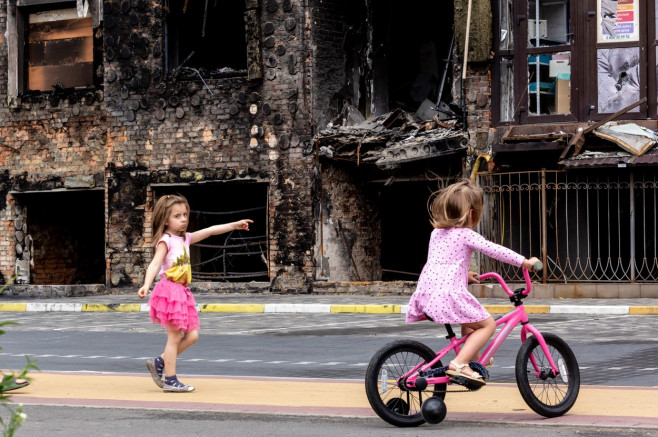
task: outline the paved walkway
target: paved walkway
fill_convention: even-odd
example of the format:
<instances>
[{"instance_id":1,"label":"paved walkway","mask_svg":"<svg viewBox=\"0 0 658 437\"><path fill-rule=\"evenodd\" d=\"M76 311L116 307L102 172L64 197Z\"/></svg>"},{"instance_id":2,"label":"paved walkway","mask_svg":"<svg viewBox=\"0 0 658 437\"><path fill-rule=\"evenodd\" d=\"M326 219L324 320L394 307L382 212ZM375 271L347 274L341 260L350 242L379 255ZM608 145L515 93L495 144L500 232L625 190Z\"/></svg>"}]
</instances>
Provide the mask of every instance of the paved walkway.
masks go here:
<instances>
[{"instance_id":1,"label":"paved walkway","mask_svg":"<svg viewBox=\"0 0 658 437\"><path fill-rule=\"evenodd\" d=\"M290 295L267 294L199 294L195 296L200 312L251 313L406 313L408 300L407 296L326 295L308 294ZM142 301L135 295L103 295L97 296L51 299L25 299L0 296L0 312L51 311L97 312L133 312L148 311L147 301ZM658 315L658 299L591 299L587 298L571 299L539 299L527 298L525 307L529 314L593 314L636 315ZM505 314L514 308L508 299L485 298L479 300L491 314Z\"/></svg>"},{"instance_id":2,"label":"paved walkway","mask_svg":"<svg viewBox=\"0 0 658 437\"><path fill-rule=\"evenodd\" d=\"M27 404L140 408L185 410L238 412L355 417L371 417L376 416L368 403L362 381L350 380L298 379L283 378L186 376L185 382L198 388L192 393L164 393L154 385L149 375L39 372L34 374L33 383L28 387L12 392L12 401ZM448 412L447 420L476 420L480 422L505 422L550 425L573 425L634 427L658 429L658 391L653 387L582 386L576 404L564 417L547 419L537 415L524 403L515 384L489 383L486 387L472 393L448 393L446 400ZM600 402L604 398L615 402Z\"/></svg>"}]
</instances>

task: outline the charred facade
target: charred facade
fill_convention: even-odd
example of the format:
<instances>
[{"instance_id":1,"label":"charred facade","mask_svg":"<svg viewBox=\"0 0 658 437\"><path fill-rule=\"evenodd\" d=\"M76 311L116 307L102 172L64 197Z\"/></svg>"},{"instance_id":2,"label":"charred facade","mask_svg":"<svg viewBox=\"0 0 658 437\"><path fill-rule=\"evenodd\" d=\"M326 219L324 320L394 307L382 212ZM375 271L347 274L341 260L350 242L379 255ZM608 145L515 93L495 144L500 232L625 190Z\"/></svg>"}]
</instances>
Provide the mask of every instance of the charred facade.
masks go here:
<instances>
[{"instance_id":1,"label":"charred facade","mask_svg":"<svg viewBox=\"0 0 658 437\"><path fill-rule=\"evenodd\" d=\"M410 290L424 263L430 231L426 202L433 191L455 178L478 175L487 189L492 214L483 233L527 255L531 237L512 238L513 224L535 236L542 226L504 215L502 206L526 208L526 201L494 198L500 187L548 187L548 182L505 184L491 175L520 171L533 172L533 181L542 179L542 170L559 172L580 169L591 155L577 156L599 147L593 124L581 110L576 121L564 114L564 101L531 103L523 70L547 53L562 61L558 48L524 48L529 21L507 22L508 12L559 7L565 2L474 1L432 2L417 0L400 4L391 0L238 0L227 2L189 2L182 0L4 0L0 9L0 271L4 282L15 276L21 286L76 285L101 284L103 290L136 289L151 257L150 220L155 198L166 193L181 193L189 198L192 210L191 229L245 217L255 221L253 232L223 236L192 248L196 288L207 290L305 292L357 283L380 291L396 280L398 290ZM545 281L562 280L564 271L554 267ZM544 257L560 256L570 252L562 246ZM605 246L604 231L598 230L596 248ZM577 274L583 278L598 269L589 266ZM518 44L502 49L512 35ZM577 15L581 7L563 9ZM536 27L542 23L528 15Z\"/></svg>"}]
</instances>

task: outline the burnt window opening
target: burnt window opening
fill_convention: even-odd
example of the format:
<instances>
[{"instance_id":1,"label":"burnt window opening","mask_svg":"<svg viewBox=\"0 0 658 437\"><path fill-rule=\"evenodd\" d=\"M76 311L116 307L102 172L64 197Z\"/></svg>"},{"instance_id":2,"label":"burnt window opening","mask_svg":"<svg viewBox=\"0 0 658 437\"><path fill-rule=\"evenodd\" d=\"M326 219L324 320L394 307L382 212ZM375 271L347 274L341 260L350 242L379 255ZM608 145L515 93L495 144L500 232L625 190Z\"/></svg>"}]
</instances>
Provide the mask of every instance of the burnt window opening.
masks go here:
<instances>
[{"instance_id":1,"label":"burnt window opening","mask_svg":"<svg viewBox=\"0 0 658 437\"><path fill-rule=\"evenodd\" d=\"M16 232L17 282L43 285L104 284L106 272L105 251L105 211L104 192L100 190L27 193L14 193L17 205L15 223L25 223L20 232Z\"/></svg>"},{"instance_id":2,"label":"burnt window opening","mask_svg":"<svg viewBox=\"0 0 658 437\"><path fill-rule=\"evenodd\" d=\"M203 1L165 0L166 21L165 48L167 69L169 73L176 76L180 74L189 75L191 79L199 76L208 77L221 77L247 74L247 49L245 23L245 0L220 1L214 0Z\"/></svg>"},{"instance_id":3,"label":"burnt window opening","mask_svg":"<svg viewBox=\"0 0 658 437\"><path fill-rule=\"evenodd\" d=\"M83 89L101 86L101 79L94 74L102 59L102 49L100 39L94 37L93 23L98 6L96 1L86 2L39 0L19 0L8 6L7 34L8 46L8 92L10 100L20 94L54 92L64 89Z\"/></svg>"},{"instance_id":4,"label":"burnt window opening","mask_svg":"<svg viewBox=\"0 0 658 437\"><path fill-rule=\"evenodd\" d=\"M186 197L190 206L190 220L188 226L188 233L214 225L232 222L242 219L249 219L253 220L249 231L232 231L224 234L213 236L194 244L190 248L193 281L211 281L234 282L269 281L268 265L267 208L268 184L256 183L236 183L227 182L199 185L153 186L155 198L168 194L179 194Z\"/></svg>"},{"instance_id":5,"label":"burnt window opening","mask_svg":"<svg viewBox=\"0 0 658 437\"><path fill-rule=\"evenodd\" d=\"M374 2L372 6L373 23L372 38L373 88L374 116L400 108L410 112L426 112L432 116L435 112L428 110L440 101L451 103L451 70L449 61L453 34L453 10L443 2L427 2L416 0L402 3L389 0ZM449 111L447 104L443 109Z\"/></svg>"}]
</instances>

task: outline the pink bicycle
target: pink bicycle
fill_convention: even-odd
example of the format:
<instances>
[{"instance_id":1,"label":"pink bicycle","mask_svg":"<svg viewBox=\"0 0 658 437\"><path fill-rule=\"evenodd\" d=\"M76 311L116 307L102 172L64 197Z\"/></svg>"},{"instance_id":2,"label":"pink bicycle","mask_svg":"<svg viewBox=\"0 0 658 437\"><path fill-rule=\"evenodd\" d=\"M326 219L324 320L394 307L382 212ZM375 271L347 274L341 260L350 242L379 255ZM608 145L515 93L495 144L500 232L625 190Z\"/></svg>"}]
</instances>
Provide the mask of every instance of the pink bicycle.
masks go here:
<instances>
[{"instance_id":1,"label":"pink bicycle","mask_svg":"<svg viewBox=\"0 0 658 437\"><path fill-rule=\"evenodd\" d=\"M438 423L444 419L447 412L444 401L448 386L456 384L466 388L452 391L474 391L481 388L462 377L446 376L447 367L440 362L451 350L456 355L468 336L457 339L450 324L445 324L450 344L438 352L419 342L412 340L401 340L390 342L376 352L367 368L365 382L367 396L370 404L379 417L393 425L401 427L417 426L425 422ZM494 278L500 283L514 305L515 309L496 320L497 327L504 325L493 338L478 361L471 361L470 366L481 373L484 379L489 378L485 366L517 325L521 325L521 346L516 357L515 372L517 385L524 400L531 409L544 417L556 417L565 414L574 404L578 396L580 385L579 367L574 354L566 342L556 335L539 332L529 321L522 301L532 290L529 271L522 269L527 287L511 291L501 276L496 273L480 274L480 279ZM539 261L534 268L535 272L541 270L543 266Z\"/></svg>"}]
</instances>

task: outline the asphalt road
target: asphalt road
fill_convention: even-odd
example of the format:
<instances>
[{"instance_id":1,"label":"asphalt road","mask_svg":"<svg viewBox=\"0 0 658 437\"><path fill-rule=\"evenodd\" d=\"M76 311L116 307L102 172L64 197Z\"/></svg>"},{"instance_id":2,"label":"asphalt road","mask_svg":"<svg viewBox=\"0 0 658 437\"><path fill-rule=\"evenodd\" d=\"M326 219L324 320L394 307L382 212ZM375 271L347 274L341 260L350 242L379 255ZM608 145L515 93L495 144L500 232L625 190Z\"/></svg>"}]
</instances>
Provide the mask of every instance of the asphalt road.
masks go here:
<instances>
[{"instance_id":1,"label":"asphalt road","mask_svg":"<svg viewBox=\"0 0 658 437\"><path fill-rule=\"evenodd\" d=\"M446 344L444 328L425 322L407 325L400 314L251 314L201 313L201 339L179 358L178 371L179 375L212 375L362 379L368 362L377 349L392 339L409 338L421 341L436 349ZM0 339L0 367L16 369L25 363L24 354L36 359L42 371L75 371L145 373L144 360L161 352L165 342L164 329L151 324L146 313L73 313L39 312L34 313L3 313L0 320L13 320L21 325L4 327L6 332ZM531 322L542 331L559 335L573 348L580 365L583 385L658 386L658 317L619 315L597 316L531 315ZM514 362L519 345L518 333L513 332L496 355L496 364L492 369L492 382L514 382Z\"/></svg>"},{"instance_id":2,"label":"asphalt road","mask_svg":"<svg viewBox=\"0 0 658 437\"><path fill-rule=\"evenodd\" d=\"M580 418L578 411L561 422L545 423L537 416L525 414L535 423L500 423L481 417L482 423L448 420L439 425L426 425L411 429L394 428L375 417L338 417L324 414L305 416L290 408L279 414L241 414L239 407L225 411L195 410L185 398L164 398L147 376L144 360L161 352L166 338L162 328L151 324L146 313L35 312L31 313L0 313L0 320L13 320L21 324L4 326L5 334L0 337L0 369L18 369L25 363L24 354L36 359L43 372L33 386L14 398L27 400L32 393L48 403L48 393L67 393L66 382L80 383L88 373L96 381L107 380L109 384L135 384L128 388L99 386L94 381L89 388L143 398L142 407L117 408L112 399L91 403L106 406L101 409L78 406L25 404L28 420L16 435L77 437L82 435L111 436L211 435L334 436L388 435L401 436L435 435L439 432L459 436L512 436L533 435L590 436L635 435L658 436L656 428L634 428L628 422L622 427L569 426L569 421ZM204 379L195 399L211 391L221 406L222 396L232 399L244 390L256 393L272 402L273 387L292 383L296 379L334 382L338 380L362 381L369 358L380 347L393 339L412 338L437 349L446 343L443 328L428 322L406 325L401 314L325 314L201 313L201 340L179 358L178 369L182 379L229 377L229 379ZM654 391L645 387L658 387L658 316L534 315L530 321L542 331L559 335L571 345L580 364L583 385L605 385L602 394L623 395L625 390L610 390L609 386L637 387L635 394L646 395L646 402L656 402ZM491 369L493 386L468 398L457 395L450 403L450 412L470 411L458 405L508 390L515 390L513 365L519 345L518 333L514 332L496 355L496 365ZM173 404L163 409L157 406L167 399L189 403ZM586 393L582 392L581 412L588 403ZM509 418L519 414L519 410L505 409ZM471 418L465 412L452 417ZM362 397L360 381L355 388ZM615 399L601 399L608 405Z\"/></svg>"}]
</instances>

